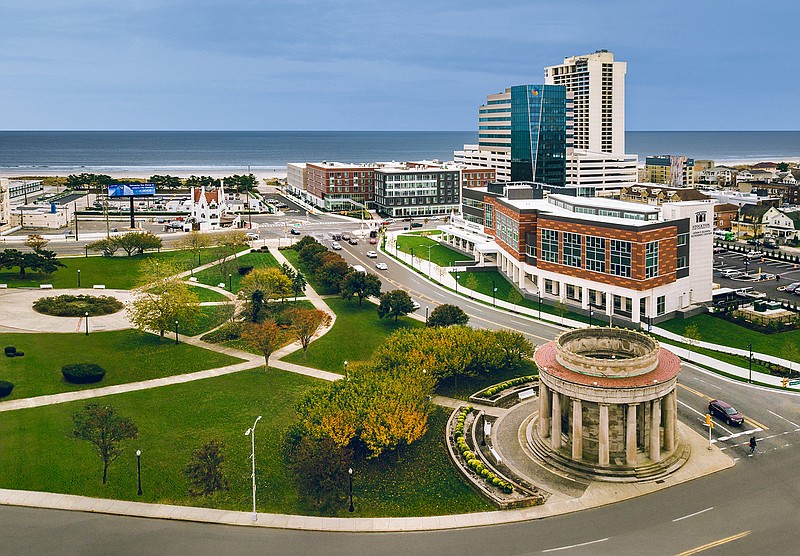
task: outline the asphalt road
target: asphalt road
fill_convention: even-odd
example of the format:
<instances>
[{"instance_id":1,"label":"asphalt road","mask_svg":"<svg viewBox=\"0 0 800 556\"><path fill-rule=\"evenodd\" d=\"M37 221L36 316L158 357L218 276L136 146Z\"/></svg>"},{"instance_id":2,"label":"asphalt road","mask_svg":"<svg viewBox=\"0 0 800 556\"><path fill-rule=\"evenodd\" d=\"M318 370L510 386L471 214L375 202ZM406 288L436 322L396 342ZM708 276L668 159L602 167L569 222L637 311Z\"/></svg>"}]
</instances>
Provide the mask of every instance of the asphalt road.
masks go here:
<instances>
[{"instance_id":1,"label":"asphalt road","mask_svg":"<svg viewBox=\"0 0 800 556\"><path fill-rule=\"evenodd\" d=\"M797 394L768 390L736 382L685 364L680 375L678 394L680 419L701 434L708 434L703 424L709 399L720 398L730 402L746 416L743 427L732 427L716 421L711 440L736 460L735 468L626 502L549 519L506 525L461 530L398 534L344 534L255 529L10 507L0 508L0 521L5 527L0 551L12 554L136 554L247 554L267 552L271 554L434 554L438 556L453 554L521 555L546 553L573 554L672 554L701 549L714 553L741 554L748 553L797 554L800 537L797 514L800 507L800 483L796 477L800 458L800 398ZM381 254L377 260L387 262L390 270L379 273L386 287L405 287L424 307L449 302L461 306L470 316L472 326L521 330L537 344L553 338L560 331L557 327L491 308L441 290L399 264ZM339 223L312 216L299 228L326 241L332 231L348 230ZM373 247L363 241L357 246L343 245L342 255L350 262L373 268L375 260L366 258L365 252ZM750 456L746 445L751 434L759 439L757 454ZM266 228L266 233L283 234L282 225Z\"/></svg>"}]
</instances>

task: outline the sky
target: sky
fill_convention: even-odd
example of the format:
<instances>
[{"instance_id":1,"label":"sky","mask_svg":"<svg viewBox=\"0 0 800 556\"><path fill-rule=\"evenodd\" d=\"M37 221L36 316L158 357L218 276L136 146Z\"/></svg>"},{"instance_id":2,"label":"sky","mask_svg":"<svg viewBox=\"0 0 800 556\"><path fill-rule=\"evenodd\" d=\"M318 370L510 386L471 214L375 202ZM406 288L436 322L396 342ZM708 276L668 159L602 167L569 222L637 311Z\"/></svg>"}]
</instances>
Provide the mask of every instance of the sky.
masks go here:
<instances>
[{"instance_id":1,"label":"sky","mask_svg":"<svg viewBox=\"0 0 800 556\"><path fill-rule=\"evenodd\" d=\"M136 0L128 3L93 0L0 0L0 106L0 130L476 130L478 107L488 95L512 85L543 83L543 67L560 63L564 57L608 49L626 64L626 130L800 130L800 113L797 102L800 85L800 46L796 31L800 5L792 1L678 0L672 2L596 0L425 1L303 0Z\"/></svg>"}]
</instances>

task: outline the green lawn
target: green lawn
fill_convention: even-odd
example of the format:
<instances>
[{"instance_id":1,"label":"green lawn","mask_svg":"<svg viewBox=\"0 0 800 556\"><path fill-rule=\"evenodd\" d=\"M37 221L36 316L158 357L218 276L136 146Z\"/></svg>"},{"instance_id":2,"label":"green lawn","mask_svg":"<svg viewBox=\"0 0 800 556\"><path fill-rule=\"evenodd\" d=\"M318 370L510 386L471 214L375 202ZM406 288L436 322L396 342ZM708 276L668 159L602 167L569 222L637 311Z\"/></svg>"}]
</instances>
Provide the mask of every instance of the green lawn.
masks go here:
<instances>
[{"instance_id":1,"label":"green lawn","mask_svg":"<svg viewBox=\"0 0 800 556\"><path fill-rule=\"evenodd\" d=\"M196 286L191 286L190 291L195 294L198 298L200 302L222 302L228 300L226 296L219 292L205 288Z\"/></svg>"},{"instance_id":2,"label":"green lawn","mask_svg":"<svg viewBox=\"0 0 800 556\"><path fill-rule=\"evenodd\" d=\"M21 398L121 384L219 367L239 362L239 359L186 344L182 342L176 346L168 331L166 338L133 330L117 331L68 334L49 333L45 334L0 334L0 345L12 346L25 353L24 357L0 358L0 380L8 380L16 385L8 399ZM108 371L101 382L95 384L75 385L64 381L60 371L63 365L82 362L96 363Z\"/></svg>"},{"instance_id":3,"label":"green lawn","mask_svg":"<svg viewBox=\"0 0 800 556\"><path fill-rule=\"evenodd\" d=\"M200 315L196 322L191 326L187 327L181 327L179 322L179 333L190 336L195 336L206 332L228 320L232 316L234 309L233 305L217 305L215 306L205 306L200 308Z\"/></svg>"},{"instance_id":4,"label":"green lawn","mask_svg":"<svg viewBox=\"0 0 800 556\"><path fill-rule=\"evenodd\" d=\"M470 260L470 257L461 253L434 240L418 235L400 235L397 239L397 246L398 250L408 254L412 254L420 260L427 262L429 251L431 262L439 266L453 266L456 261Z\"/></svg>"},{"instance_id":5,"label":"green lawn","mask_svg":"<svg viewBox=\"0 0 800 556\"><path fill-rule=\"evenodd\" d=\"M201 381L105 397L96 401L114 406L121 415L132 418L139 428L140 438L124 442L125 451L110 468L108 484L101 485L102 464L89 443L71 438L72 415L83 407L84 401L4 413L0 419L0 438L4 438L0 456L0 487L53 492L156 503L190 505L245 511L251 508L250 465L250 439L243 435L258 415L264 415L256 430L258 512L316 514L298 498L295 483L281 456L281 434L295 418L293 408L304 391L318 382L308 377L279 371L252 370ZM345 506L328 514L354 517L428 515L491 510L490 506L465 483L448 459L443 441L446 411L438 409L434 410L426 437L404 450L398 462L394 455L355 466L354 483L355 512L350 515ZM231 489L206 498L187 496L187 485L182 472L193 450L212 437L224 442L225 468ZM135 449L141 449L143 496L137 496Z\"/></svg>"},{"instance_id":6,"label":"green lawn","mask_svg":"<svg viewBox=\"0 0 800 556\"><path fill-rule=\"evenodd\" d=\"M0 271L0 283L7 283L9 287L36 287L42 283L53 284L54 288L77 288L78 269L81 271L81 287L90 288L95 284L103 284L110 289L132 289L139 282L144 260L151 259L173 263L182 270L190 269L195 254L185 251L164 251L160 253L149 253L128 257L124 254L111 257L92 256L88 257L67 257L58 259L67 266L49 275L27 272L24 277L20 277L19 273L6 270ZM212 259L218 254L218 249L207 249L202 254L203 258Z\"/></svg>"},{"instance_id":7,"label":"green lawn","mask_svg":"<svg viewBox=\"0 0 800 556\"><path fill-rule=\"evenodd\" d=\"M238 268L242 267L251 266L255 268L280 267L275 258L271 253L265 252L250 252L234 260L227 264L228 269L227 273L222 271L223 265L217 265L201 271L194 274L200 283L215 286L224 282L226 288L235 293L239 291L240 284L243 276L239 274Z\"/></svg>"},{"instance_id":8,"label":"green lawn","mask_svg":"<svg viewBox=\"0 0 800 556\"><path fill-rule=\"evenodd\" d=\"M310 344L306 359L301 349L287 356L282 360L336 373L343 373L343 361L366 361L389 334L400 328L422 326L424 324L409 317L402 317L396 322L390 318L378 319L375 304L365 302L359 308L357 300L346 301L339 298L329 298L325 300L337 316L335 323L330 331Z\"/></svg>"},{"instance_id":9,"label":"green lawn","mask_svg":"<svg viewBox=\"0 0 800 556\"><path fill-rule=\"evenodd\" d=\"M800 330L795 330L771 334L761 333L707 314L699 314L687 319L674 319L657 324L658 326L676 334L683 334L687 326L696 324L700 332L700 340L736 348L748 350L748 343L752 343L753 350L759 352L800 362Z\"/></svg>"}]
</instances>

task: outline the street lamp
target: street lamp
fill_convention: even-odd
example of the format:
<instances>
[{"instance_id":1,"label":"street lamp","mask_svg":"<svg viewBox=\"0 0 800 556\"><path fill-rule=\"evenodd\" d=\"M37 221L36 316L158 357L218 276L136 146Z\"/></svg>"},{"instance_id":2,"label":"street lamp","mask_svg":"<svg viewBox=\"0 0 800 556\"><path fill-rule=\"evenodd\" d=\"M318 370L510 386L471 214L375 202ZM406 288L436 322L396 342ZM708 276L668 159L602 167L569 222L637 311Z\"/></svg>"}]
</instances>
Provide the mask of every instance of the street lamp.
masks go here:
<instances>
[{"instance_id":1,"label":"street lamp","mask_svg":"<svg viewBox=\"0 0 800 556\"><path fill-rule=\"evenodd\" d=\"M435 243L427 246L423 245L418 246L420 247L429 249L428 250L428 274L429 280L431 277L431 248L432 248L437 245Z\"/></svg>"},{"instance_id":2,"label":"street lamp","mask_svg":"<svg viewBox=\"0 0 800 556\"><path fill-rule=\"evenodd\" d=\"M457 295L458 293L458 283L460 275L459 274L457 270L455 273L455 291Z\"/></svg>"},{"instance_id":3,"label":"street lamp","mask_svg":"<svg viewBox=\"0 0 800 556\"><path fill-rule=\"evenodd\" d=\"M493 278L492 283L492 303L494 307L495 305L495 298L497 290L495 283L495 281Z\"/></svg>"},{"instance_id":4,"label":"street lamp","mask_svg":"<svg viewBox=\"0 0 800 556\"><path fill-rule=\"evenodd\" d=\"M137 462L138 491L137 493L140 497L143 493L142 489L141 476L141 450L138 448L136 452Z\"/></svg>"},{"instance_id":5,"label":"street lamp","mask_svg":"<svg viewBox=\"0 0 800 556\"><path fill-rule=\"evenodd\" d=\"M229 273L229 291L233 292L232 291L232 273Z\"/></svg>"},{"instance_id":6,"label":"street lamp","mask_svg":"<svg viewBox=\"0 0 800 556\"><path fill-rule=\"evenodd\" d=\"M343 363L343 364L345 375L346 380L349 380L349 377L347 369L348 367L348 362L346 359Z\"/></svg>"},{"instance_id":7,"label":"street lamp","mask_svg":"<svg viewBox=\"0 0 800 556\"><path fill-rule=\"evenodd\" d=\"M752 384L752 366L753 356L752 347L752 343L748 343L749 357L749 378L748 382Z\"/></svg>"},{"instance_id":8,"label":"street lamp","mask_svg":"<svg viewBox=\"0 0 800 556\"><path fill-rule=\"evenodd\" d=\"M593 307L591 303L589 305L589 327L592 327L593 309Z\"/></svg>"},{"instance_id":9,"label":"street lamp","mask_svg":"<svg viewBox=\"0 0 800 556\"><path fill-rule=\"evenodd\" d=\"M77 271L77 287L80 288L81 286L81 271L79 268Z\"/></svg>"},{"instance_id":10,"label":"street lamp","mask_svg":"<svg viewBox=\"0 0 800 556\"><path fill-rule=\"evenodd\" d=\"M89 333L89 324L88 320L89 314L88 312L89 311L85 312L85 335L88 335Z\"/></svg>"},{"instance_id":11,"label":"street lamp","mask_svg":"<svg viewBox=\"0 0 800 556\"><path fill-rule=\"evenodd\" d=\"M251 436L251 456L250 456L252 463L252 500L253 504L252 519L253 522L257 521L256 502L256 491L255 456L255 429L258 422L263 416L258 416L254 422L253 427L246 430L245 436Z\"/></svg>"},{"instance_id":12,"label":"street lamp","mask_svg":"<svg viewBox=\"0 0 800 556\"><path fill-rule=\"evenodd\" d=\"M428 325L429 313L429 306L426 306L426 313L425 322L426 326Z\"/></svg>"},{"instance_id":13,"label":"street lamp","mask_svg":"<svg viewBox=\"0 0 800 556\"><path fill-rule=\"evenodd\" d=\"M355 509L353 503L353 471L352 467L348 468L349 482L349 512L354 512Z\"/></svg>"},{"instance_id":14,"label":"street lamp","mask_svg":"<svg viewBox=\"0 0 800 556\"><path fill-rule=\"evenodd\" d=\"M538 317L540 321L541 319L541 293L538 289L537 292L538 312Z\"/></svg>"},{"instance_id":15,"label":"street lamp","mask_svg":"<svg viewBox=\"0 0 800 556\"><path fill-rule=\"evenodd\" d=\"M179 342L178 337L178 326L179 322L177 319L175 322L175 343L177 346Z\"/></svg>"}]
</instances>

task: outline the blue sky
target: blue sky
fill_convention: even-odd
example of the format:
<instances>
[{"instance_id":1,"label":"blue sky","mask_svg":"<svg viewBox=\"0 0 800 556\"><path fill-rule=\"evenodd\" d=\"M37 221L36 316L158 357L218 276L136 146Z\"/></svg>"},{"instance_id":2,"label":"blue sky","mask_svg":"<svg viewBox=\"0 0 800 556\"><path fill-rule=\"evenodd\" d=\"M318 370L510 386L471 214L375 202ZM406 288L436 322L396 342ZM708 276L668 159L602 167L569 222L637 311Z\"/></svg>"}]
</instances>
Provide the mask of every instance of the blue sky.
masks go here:
<instances>
[{"instance_id":1,"label":"blue sky","mask_svg":"<svg viewBox=\"0 0 800 556\"><path fill-rule=\"evenodd\" d=\"M626 98L627 130L799 130L800 43L795 29L800 9L794 2L717 0L659 2L645 1L448 1L276 0L212 2L201 0L70 1L0 0L0 62L2 115L0 130L78 129L286 130L475 130L477 108L488 94L516 84L543 82L543 66L559 63L564 57L606 48L628 63Z\"/></svg>"}]
</instances>

